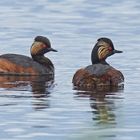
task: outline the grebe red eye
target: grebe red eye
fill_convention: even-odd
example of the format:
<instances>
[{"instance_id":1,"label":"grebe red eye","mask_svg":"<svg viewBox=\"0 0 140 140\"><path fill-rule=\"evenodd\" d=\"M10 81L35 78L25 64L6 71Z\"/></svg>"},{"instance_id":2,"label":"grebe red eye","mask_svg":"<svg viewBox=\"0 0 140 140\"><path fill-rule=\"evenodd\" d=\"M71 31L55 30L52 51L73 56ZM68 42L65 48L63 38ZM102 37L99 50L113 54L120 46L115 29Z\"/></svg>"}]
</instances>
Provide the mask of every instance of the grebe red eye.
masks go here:
<instances>
[{"instance_id":1,"label":"grebe red eye","mask_svg":"<svg viewBox=\"0 0 140 140\"><path fill-rule=\"evenodd\" d=\"M41 46L42 48L46 48L46 45L42 43Z\"/></svg>"},{"instance_id":2,"label":"grebe red eye","mask_svg":"<svg viewBox=\"0 0 140 140\"><path fill-rule=\"evenodd\" d=\"M112 47L108 47L108 50L111 51L113 50Z\"/></svg>"}]
</instances>

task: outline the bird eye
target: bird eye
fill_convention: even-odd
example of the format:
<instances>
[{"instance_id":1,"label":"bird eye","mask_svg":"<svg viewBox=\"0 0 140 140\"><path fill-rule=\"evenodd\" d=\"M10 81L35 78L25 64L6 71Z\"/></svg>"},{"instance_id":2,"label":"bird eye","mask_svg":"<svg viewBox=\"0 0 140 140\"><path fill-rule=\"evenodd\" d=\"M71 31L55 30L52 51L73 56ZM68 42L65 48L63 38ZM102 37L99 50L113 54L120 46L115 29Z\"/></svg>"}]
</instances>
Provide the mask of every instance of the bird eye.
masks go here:
<instances>
[{"instance_id":1,"label":"bird eye","mask_svg":"<svg viewBox=\"0 0 140 140\"><path fill-rule=\"evenodd\" d=\"M46 48L46 45L42 43L42 48Z\"/></svg>"},{"instance_id":2,"label":"bird eye","mask_svg":"<svg viewBox=\"0 0 140 140\"><path fill-rule=\"evenodd\" d=\"M108 50L111 51L113 50L112 47L108 47Z\"/></svg>"}]
</instances>

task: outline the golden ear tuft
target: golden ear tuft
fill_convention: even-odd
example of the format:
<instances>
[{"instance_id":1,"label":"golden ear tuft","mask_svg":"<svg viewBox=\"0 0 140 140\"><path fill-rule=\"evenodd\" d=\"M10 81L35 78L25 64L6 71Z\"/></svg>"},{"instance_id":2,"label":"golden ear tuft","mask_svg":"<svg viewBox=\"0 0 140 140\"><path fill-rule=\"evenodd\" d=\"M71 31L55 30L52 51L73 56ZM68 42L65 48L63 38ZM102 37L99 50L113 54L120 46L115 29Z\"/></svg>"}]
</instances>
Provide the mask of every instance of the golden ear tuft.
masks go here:
<instances>
[{"instance_id":1,"label":"golden ear tuft","mask_svg":"<svg viewBox=\"0 0 140 140\"><path fill-rule=\"evenodd\" d=\"M105 59L109 52L108 47L104 46L100 46L102 47L99 47L98 52L98 56L100 60Z\"/></svg>"},{"instance_id":2,"label":"golden ear tuft","mask_svg":"<svg viewBox=\"0 0 140 140\"><path fill-rule=\"evenodd\" d=\"M45 46L46 45L41 42L39 42L35 41L32 45L31 50L31 54L35 55L39 53Z\"/></svg>"}]
</instances>

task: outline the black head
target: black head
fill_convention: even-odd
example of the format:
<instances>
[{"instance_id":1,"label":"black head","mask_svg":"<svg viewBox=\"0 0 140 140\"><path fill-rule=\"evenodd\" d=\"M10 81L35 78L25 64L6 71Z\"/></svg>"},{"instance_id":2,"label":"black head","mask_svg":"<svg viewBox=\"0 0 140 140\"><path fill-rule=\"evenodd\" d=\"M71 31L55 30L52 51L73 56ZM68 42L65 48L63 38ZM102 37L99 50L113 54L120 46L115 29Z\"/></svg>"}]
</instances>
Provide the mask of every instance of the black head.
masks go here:
<instances>
[{"instance_id":1,"label":"black head","mask_svg":"<svg viewBox=\"0 0 140 140\"><path fill-rule=\"evenodd\" d=\"M113 44L111 40L108 38L102 37L104 38L99 38L97 41L97 42L94 47L92 51L91 57L92 63L93 64L102 63L106 63L106 58L116 53L122 53L122 51L116 50L115 49Z\"/></svg>"},{"instance_id":2,"label":"black head","mask_svg":"<svg viewBox=\"0 0 140 140\"><path fill-rule=\"evenodd\" d=\"M56 50L52 48L51 49L51 44L48 38L43 36L36 36L34 40L34 44L33 42L31 49L31 54L34 55L42 55L50 51L58 52L56 51L58 50Z\"/></svg>"},{"instance_id":3,"label":"black head","mask_svg":"<svg viewBox=\"0 0 140 140\"><path fill-rule=\"evenodd\" d=\"M51 44L48 38L43 36L36 36L34 40L35 41L44 43L46 46L51 47Z\"/></svg>"}]
</instances>

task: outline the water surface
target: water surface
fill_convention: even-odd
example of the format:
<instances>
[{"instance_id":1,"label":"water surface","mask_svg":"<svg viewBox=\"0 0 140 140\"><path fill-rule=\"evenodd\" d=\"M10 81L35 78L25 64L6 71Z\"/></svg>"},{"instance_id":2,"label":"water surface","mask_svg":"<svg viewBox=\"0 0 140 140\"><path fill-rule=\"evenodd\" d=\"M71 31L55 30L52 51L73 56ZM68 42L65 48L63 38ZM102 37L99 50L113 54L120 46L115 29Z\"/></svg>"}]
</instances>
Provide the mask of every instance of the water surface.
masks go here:
<instances>
[{"instance_id":1,"label":"water surface","mask_svg":"<svg viewBox=\"0 0 140 140\"><path fill-rule=\"evenodd\" d=\"M139 56L140 32L140 5L138 0L129 1L131 0L115 1L116 0L105 1L69 0L42 0L22 1L14 0L12 1L6 0L0 2L0 38L1 46L0 48L1 54L6 53L16 53L30 56L29 50L35 36L38 35L42 35L47 36L50 40L53 48L57 49L59 53L48 53L47 55L53 62L55 66L55 81L52 85L51 81L45 82L42 78L36 79L21 78L0 77L0 136L2 140L42 140L46 139L53 140L83 140L87 139L90 140L94 139L103 140L139 140L140 134L140 101L139 103L140 95L140 77L139 73L140 69L140 54ZM114 46L119 50L121 50L125 53L115 55L108 58L108 62L114 67L122 71L125 77L125 85L124 90L105 92L96 92L90 93L80 92L73 89L71 81L74 73L77 69L91 64L90 55L92 48L98 38L103 36L108 37L114 42Z\"/></svg>"}]
</instances>

